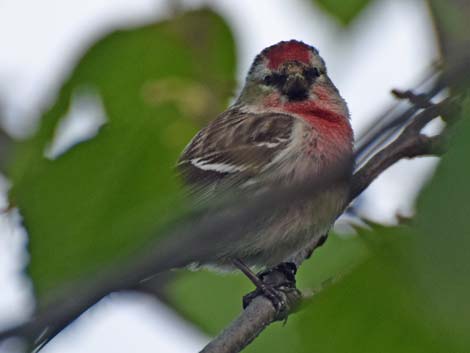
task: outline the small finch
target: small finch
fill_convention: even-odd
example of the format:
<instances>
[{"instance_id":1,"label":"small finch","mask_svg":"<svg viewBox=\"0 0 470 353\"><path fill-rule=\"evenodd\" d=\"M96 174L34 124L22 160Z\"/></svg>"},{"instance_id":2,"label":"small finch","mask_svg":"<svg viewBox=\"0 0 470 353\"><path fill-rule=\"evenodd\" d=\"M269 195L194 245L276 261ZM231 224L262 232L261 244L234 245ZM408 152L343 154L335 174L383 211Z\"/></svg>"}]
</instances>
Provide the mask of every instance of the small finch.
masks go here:
<instances>
[{"instance_id":1,"label":"small finch","mask_svg":"<svg viewBox=\"0 0 470 353\"><path fill-rule=\"evenodd\" d=\"M250 193L279 186L285 186L322 176L329 167L341 162L347 164L347 174L343 180L320 192L309 202L272 210L273 214L260 220L239 237L218 247L216 256L208 263L203 262L198 265L214 265L227 268L235 266L270 268L281 263L291 263L297 266L318 246L325 240L327 233L347 201L348 191L348 182L353 166L353 136L346 104L327 75L325 64L315 48L299 41L292 40L278 43L263 50L255 59L248 73L244 87L235 103L204 128L200 130L184 150L178 162L178 168L189 189L194 190L205 199L212 199L227 191L246 192Z\"/></svg>"}]
</instances>

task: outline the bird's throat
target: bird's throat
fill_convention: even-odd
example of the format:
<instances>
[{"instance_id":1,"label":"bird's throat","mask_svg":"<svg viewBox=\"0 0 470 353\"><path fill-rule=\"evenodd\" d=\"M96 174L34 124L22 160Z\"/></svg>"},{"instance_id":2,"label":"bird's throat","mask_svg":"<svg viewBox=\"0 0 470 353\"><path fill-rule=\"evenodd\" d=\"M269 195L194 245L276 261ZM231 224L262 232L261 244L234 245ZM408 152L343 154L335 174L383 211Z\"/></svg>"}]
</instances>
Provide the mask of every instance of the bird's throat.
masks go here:
<instances>
[{"instance_id":1,"label":"bird's throat","mask_svg":"<svg viewBox=\"0 0 470 353\"><path fill-rule=\"evenodd\" d=\"M334 140L339 143L351 145L353 140L353 133L347 113L343 107L334 102L319 99L313 100L308 99L301 101L287 101L283 102L279 97L267 97L264 103L266 108L292 114L299 117L309 124L319 133L325 137Z\"/></svg>"}]
</instances>

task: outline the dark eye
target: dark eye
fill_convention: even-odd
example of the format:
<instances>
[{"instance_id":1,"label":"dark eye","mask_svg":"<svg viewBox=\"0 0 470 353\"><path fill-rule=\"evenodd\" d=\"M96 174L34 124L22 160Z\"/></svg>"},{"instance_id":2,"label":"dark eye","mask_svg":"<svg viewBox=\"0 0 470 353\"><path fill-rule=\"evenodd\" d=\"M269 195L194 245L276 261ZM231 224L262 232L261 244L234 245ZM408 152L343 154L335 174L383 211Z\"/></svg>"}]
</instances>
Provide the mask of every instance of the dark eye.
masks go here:
<instances>
[{"instance_id":1,"label":"dark eye","mask_svg":"<svg viewBox=\"0 0 470 353\"><path fill-rule=\"evenodd\" d=\"M287 78L287 76L282 74L274 73L273 74L265 76L263 79L263 83L266 85L271 86L280 86L284 84Z\"/></svg>"},{"instance_id":2,"label":"dark eye","mask_svg":"<svg viewBox=\"0 0 470 353\"><path fill-rule=\"evenodd\" d=\"M273 75L268 75L264 77L263 82L266 85L272 85L274 83L274 79Z\"/></svg>"},{"instance_id":3,"label":"dark eye","mask_svg":"<svg viewBox=\"0 0 470 353\"><path fill-rule=\"evenodd\" d=\"M319 69L315 68L309 68L304 72L304 76L309 80L312 80L320 76L320 72Z\"/></svg>"}]
</instances>

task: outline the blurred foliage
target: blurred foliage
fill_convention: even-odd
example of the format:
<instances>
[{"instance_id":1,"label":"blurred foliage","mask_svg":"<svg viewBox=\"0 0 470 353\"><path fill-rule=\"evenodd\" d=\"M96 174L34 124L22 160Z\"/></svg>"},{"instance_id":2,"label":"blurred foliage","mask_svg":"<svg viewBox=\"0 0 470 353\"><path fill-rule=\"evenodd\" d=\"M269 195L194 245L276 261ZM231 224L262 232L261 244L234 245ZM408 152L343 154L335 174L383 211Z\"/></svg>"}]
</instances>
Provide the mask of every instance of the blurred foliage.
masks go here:
<instances>
[{"instance_id":1,"label":"blurred foliage","mask_svg":"<svg viewBox=\"0 0 470 353\"><path fill-rule=\"evenodd\" d=\"M219 16L207 9L178 16L171 20L112 33L97 41L79 61L50 110L44 114L37 134L30 139L17 145L14 161L10 168L14 186L10 196L13 204L18 205L29 234L31 260L29 271L40 299L52 289L120 261L156 235L157 229L185 209L179 181L174 172L175 163L181 151L203 122L224 109L234 89L235 53L234 42L229 28ZM87 95L102 103L107 120L94 137L76 144L54 159L47 159L45 155L67 115L74 109L75 99L81 95Z\"/></svg>"},{"instance_id":2,"label":"blurred foliage","mask_svg":"<svg viewBox=\"0 0 470 353\"><path fill-rule=\"evenodd\" d=\"M345 1L341 0L313 0L314 4L318 5L319 7L331 16L335 18L338 22L344 26L349 25L359 14L363 10L371 3L375 0L349 0Z\"/></svg>"},{"instance_id":3,"label":"blurred foliage","mask_svg":"<svg viewBox=\"0 0 470 353\"><path fill-rule=\"evenodd\" d=\"M455 135L452 141L452 147L443 160L434 178L421 195L418 205L420 212L416 218L416 235L412 240L409 258L412 267L417 273L416 277L423 300L422 301L427 313L432 314L436 320L442 325L442 333L452 336L454 341L460 343L467 348L461 351L470 352L470 336L468 332L470 325L470 258L470 202L470 189L468 181L470 180L470 165L467 160L470 149L470 97L464 101L461 119L455 128Z\"/></svg>"},{"instance_id":4,"label":"blurred foliage","mask_svg":"<svg viewBox=\"0 0 470 353\"><path fill-rule=\"evenodd\" d=\"M470 2L465 0L428 0L427 2L431 11L430 11L434 21L433 22L436 32L440 49L446 58L452 60L470 50L470 23L467 19L470 14Z\"/></svg>"}]
</instances>

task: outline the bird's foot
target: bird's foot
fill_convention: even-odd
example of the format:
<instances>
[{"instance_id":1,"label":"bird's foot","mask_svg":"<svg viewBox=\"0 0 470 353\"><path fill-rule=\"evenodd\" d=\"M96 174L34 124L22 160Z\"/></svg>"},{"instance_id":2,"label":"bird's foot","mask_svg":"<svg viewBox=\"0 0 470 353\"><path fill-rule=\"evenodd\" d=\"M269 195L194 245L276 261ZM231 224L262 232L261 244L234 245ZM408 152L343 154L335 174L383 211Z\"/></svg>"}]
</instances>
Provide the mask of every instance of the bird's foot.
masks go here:
<instances>
[{"instance_id":1,"label":"bird's foot","mask_svg":"<svg viewBox=\"0 0 470 353\"><path fill-rule=\"evenodd\" d=\"M295 275L297 271L295 264L288 262L286 263L282 263L270 269L261 272L256 275L258 281L253 281L257 288L252 292L243 297L243 307L244 309L250 304L252 300L259 296L264 296L270 300L277 313L277 317L284 317L289 310L287 300L290 295L301 296L300 292L296 287L296 282Z\"/></svg>"}]
</instances>

